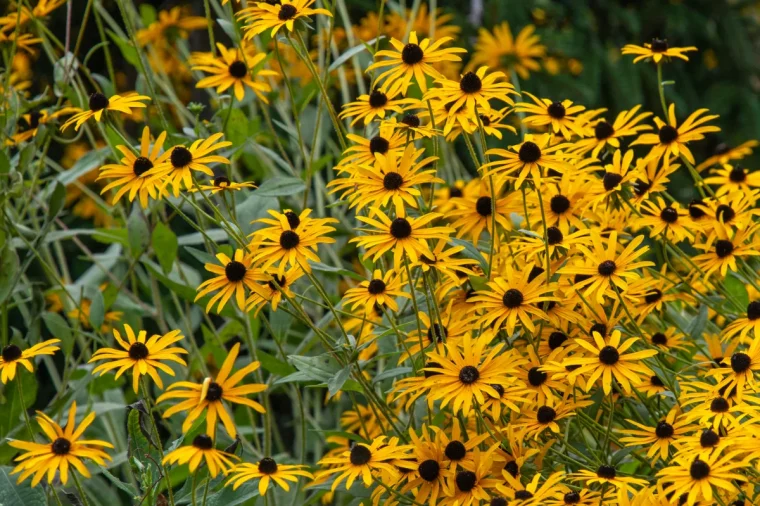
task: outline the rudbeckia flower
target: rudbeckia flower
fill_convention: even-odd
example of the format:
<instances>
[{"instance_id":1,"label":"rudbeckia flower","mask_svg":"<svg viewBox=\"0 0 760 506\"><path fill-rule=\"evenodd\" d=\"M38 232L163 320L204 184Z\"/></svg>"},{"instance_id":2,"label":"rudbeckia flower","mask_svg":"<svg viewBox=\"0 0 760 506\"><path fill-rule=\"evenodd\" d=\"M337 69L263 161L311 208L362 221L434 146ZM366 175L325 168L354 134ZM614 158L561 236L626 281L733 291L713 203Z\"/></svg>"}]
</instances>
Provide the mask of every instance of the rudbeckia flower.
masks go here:
<instances>
[{"instance_id":1,"label":"rudbeckia flower","mask_svg":"<svg viewBox=\"0 0 760 506\"><path fill-rule=\"evenodd\" d=\"M162 460L163 464L177 464L181 465L188 464L190 473L194 473L203 460L208 467L210 476L214 479L219 473L226 474L234 467L234 460L239 460L238 456L216 449L213 438L206 434L199 434L193 440L191 445L183 446L166 454Z\"/></svg>"},{"instance_id":2,"label":"rudbeckia flower","mask_svg":"<svg viewBox=\"0 0 760 506\"><path fill-rule=\"evenodd\" d=\"M89 119L93 117L98 123L106 111L117 111L129 115L133 113L133 109L144 108L148 106L143 101L150 101L151 97L140 95L135 92L128 93L124 95L114 95L108 98L100 92L96 92L90 95L88 104L89 110L76 109L79 111L66 121L61 127L61 131L64 131L74 123L76 132Z\"/></svg>"},{"instance_id":3,"label":"rudbeckia flower","mask_svg":"<svg viewBox=\"0 0 760 506\"><path fill-rule=\"evenodd\" d=\"M60 349L58 345L61 341L58 339L52 339L37 344L27 349L23 350L15 344L9 344L2 348L2 353L0 356L0 379L4 385L9 381L15 379L17 368L20 365L27 369L31 374L34 370L32 359L37 356L48 355L52 355Z\"/></svg>"},{"instance_id":4,"label":"rudbeckia flower","mask_svg":"<svg viewBox=\"0 0 760 506\"><path fill-rule=\"evenodd\" d=\"M258 2L252 7L241 10L237 15L240 21L247 23L244 27L246 40L250 40L271 28L270 37L274 38L278 31L284 28L289 32L293 32L296 21L301 18L319 14L332 17L332 13L326 9L318 8L310 8L317 0L282 0L276 3Z\"/></svg>"},{"instance_id":5,"label":"rudbeckia flower","mask_svg":"<svg viewBox=\"0 0 760 506\"><path fill-rule=\"evenodd\" d=\"M679 58L688 62L688 58L684 53L697 50L695 46L681 47L670 47L666 39L653 38L651 43L645 43L641 46L630 44L625 45L620 52L624 55L637 55L632 62L637 63L642 60L647 60L652 59L657 65L662 61L670 61L670 58Z\"/></svg>"}]
</instances>

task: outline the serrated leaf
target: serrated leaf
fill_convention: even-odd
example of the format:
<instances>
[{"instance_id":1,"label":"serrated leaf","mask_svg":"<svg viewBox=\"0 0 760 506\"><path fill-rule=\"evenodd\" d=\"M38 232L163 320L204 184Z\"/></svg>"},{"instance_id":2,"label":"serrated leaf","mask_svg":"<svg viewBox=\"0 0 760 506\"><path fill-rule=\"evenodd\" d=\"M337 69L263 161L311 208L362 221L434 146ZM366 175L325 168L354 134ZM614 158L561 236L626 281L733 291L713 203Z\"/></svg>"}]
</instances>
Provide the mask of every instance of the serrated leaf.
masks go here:
<instances>
[{"instance_id":1,"label":"serrated leaf","mask_svg":"<svg viewBox=\"0 0 760 506\"><path fill-rule=\"evenodd\" d=\"M303 192L305 188L304 182L300 179L292 177L275 177L264 181L255 192L256 197L276 197L289 196Z\"/></svg>"},{"instance_id":2,"label":"serrated leaf","mask_svg":"<svg viewBox=\"0 0 760 506\"><path fill-rule=\"evenodd\" d=\"M166 273L170 272L178 251L178 240L175 234L168 226L163 223L159 222L154 229L152 235L152 245L155 253L160 265Z\"/></svg>"}]
</instances>

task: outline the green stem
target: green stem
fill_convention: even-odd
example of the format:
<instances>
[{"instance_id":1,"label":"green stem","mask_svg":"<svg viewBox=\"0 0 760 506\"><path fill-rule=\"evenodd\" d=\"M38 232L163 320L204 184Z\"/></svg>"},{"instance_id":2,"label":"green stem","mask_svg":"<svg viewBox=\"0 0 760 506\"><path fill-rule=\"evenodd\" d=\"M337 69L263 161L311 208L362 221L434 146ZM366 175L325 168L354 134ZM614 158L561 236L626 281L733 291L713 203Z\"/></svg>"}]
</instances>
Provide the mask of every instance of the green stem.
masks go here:
<instances>
[{"instance_id":1,"label":"green stem","mask_svg":"<svg viewBox=\"0 0 760 506\"><path fill-rule=\"evenodd\" d=\"M169 474L168 469L163 462L164 451L159 432L152 413L153 404L149 393L144 374L140 379L140 383L147 410L156 444L159 450L161 458L161 462L160 462L166 483L166 487L170 505L174 506L175 504L172 487Z\"/></svg>"},{"instance_id":2,"label":"green stem","mask_svg":"<svg viewBox=\"0 0 760 506\"><path fill-rule=\"evenodd\" d=\"M72 471L71 473L83 504L83 506L90 506L89 502L87 498L76 471Z\"/></svg>"}]
</instances>

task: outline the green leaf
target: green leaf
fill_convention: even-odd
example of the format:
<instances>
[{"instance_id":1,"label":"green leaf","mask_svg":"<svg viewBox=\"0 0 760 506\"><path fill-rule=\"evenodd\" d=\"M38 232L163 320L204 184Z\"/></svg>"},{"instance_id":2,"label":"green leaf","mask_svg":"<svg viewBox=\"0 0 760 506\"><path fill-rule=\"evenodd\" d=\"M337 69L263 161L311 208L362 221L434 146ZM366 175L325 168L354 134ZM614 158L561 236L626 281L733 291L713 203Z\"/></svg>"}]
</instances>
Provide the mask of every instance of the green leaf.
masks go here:
<instances>
[{"instance_id":1,"label":"green leaf","mask_svg":"<svg viewBox=\"0 0 760 506\"><path fill-rule=\"evenodd\" d=\"M242 484L236 491L231 487L224 487L218 492L208 496L206 503L207 506L237 506L243 504L252 499L259 496L258 486L258 482L250 482Z\"/></svg>"},{"instance_id":2,"label":"green leaf","mask_svg":"<svg viewBox=\"0 0 760 506\"><path fill-rule=\"evenodd\" d=\"M152 236L152 245L155 253L161 266L166 273L170 272L178 251L178 241L176 235L168 226L161 222L159 222L153 231Z\"/></svg>"},{"instance_id":3,"label":"green leaf","mask_svg":"<svg viewBox=\"0 0 760 506\"><path fill-rule=\"evenodd\" d=\"M85 296L91 301L89 318L92 329L100 329L104 321L105 315L105 302L102 294L97 287L88 287L85 291Z\"/></svg>"},{"instance_id":4,"label":"green leaf","mask_svg":"<svg viewBox=\"0 0 760 506\"><path fill-rule=\"evenodd\" d=\"M17 476L10 476L11 467L3 466L0 469L0 505L5 506L17 506L40 505L48 504L43 488L41 486L35 487L31 487L28 482L17 484Z\"/></svg>"},{"instance_id":5,"label":"green leaf","mask_svg":"<svg viewBox=\"0 0 760 506\"><path fill-rule=\"evenodd\" d=\"M350 374L350 370L349 367L345 367L336 373L333 377L329 379L327 383L329 395L333 396L338 393L349 378Z\"/></svg>"},{"instance_id":6,"label":"green leaf","mask_svg":"<svg viewBox=\"0 0 760 506\"><path fill-rule=\"evenodd\" d=\"M121 228L112 228L108 229L96 229L93 235L93 239L104 244L110 244L117 243L127 247L129 246L129 233L127 229Z\"/></svg>"},{"instance_id":7,"label":"green leaf","mask_svg":"<svg viewBox=\"0 0 760 506\"><path fill-rule=\"evenodd\" d=\"M150 234L146 220L140 209L135 206L127 221L128 238L130 250L135 257L139 257L147 248L150 242Z\"/></svg>"},{"instance_id":8,"label":"green leaf","mask_svg":"<svg viewBox=\"0 0 760 506\"><path fill-rule=\"evenodd\" d=\"M215 263L217 262L216 258L212 255L206 252L199 249L188 246L184 246L184 250L191 254L197 260L202 264L211 263Z\"/></svg>"},{"instance_id":9,"label":"green leaf","mask_svg":"<svg viewBox=\"0 0 760 506\"><path fill-rule=\"evenodd\" d=\"M66 194L64 185L57 181L53 183L55 185L50 198L49 203L47 217L48 220L52 220L59 214L63 207Z\"/></svg>"},{"instance_id":10,"label":"green leaf","mask_svg":"<svg viewBox=\"0 0 760 506\"><path fill-rule=\"evenodd\" d=\"M72 332L66 320L60 315L56 313L46 312L42 314L42 318L47 328L54 337L61 340L61 346L64 356L70 356L73 347L74 341Z\"/></svg>"},{"instance_id":11,"label":"green leaf","mask_svg":"<svg viewBox=\"0 0 760 506\"><path fill-rule=\"evenodd\" d=\"M113 41L116 43L125 59L133 66L137 67L139 64L139 58L138 53L135 47L130 42L125 40L120 37L114 32L110 30L106 30Z\"/></svg>"},{"instance_id":12,"label":"green leaf","mask_svg":"<svg viewBox=\"0 0 760 506\"><path fill-rule=\"evenodd\" d=\"M93 150L83 156L68 170L59 174L55 179L65 186L70 184L77 180L82 176L88 173L102 165L110 152L108 147L105 147Z\"/></svg>"},{"instance_id":13,"label":"green leaf","mask_svg":"<svg viewBox=\"0 0 760 506\"><path fill-rule=\"evenodd\" d=\"M142 24L147 27L157 20L157 15L156 8L148 3L142 3L139 8Z\"/></svg>"},{"instance_id":14,"label":"green leaf","mask_svg":"<svg viewBox=\"0 0 760 506\"><path fill-rule=\"evenodd\" d=\"M128 436L128 455L134 473L139 479L143 491L147 490L152 484L152 477L157 476L159 471L153 462L160 462L162 456L158 452L150 443L144 434L141 425L141 414L139 409L130 409L127 422Z\"/></svg>"},{"instance_id":15,"label":"green leaf","mask_svg":"<svg viewBox=\"0 0 760 506\"><path fill-rule=\"evenodd\" d=\"M19 261L15 250L6 244L0 251L0 304L8 297L13 288L15 276L19 269Z\"/></svg>"},{"instance_id":16,"label":"green leaf","mask_svg":"<svg viewBox=\"0 0 760 506\"><path fill-rule=\"evenodd\" d=\"M749 303L749 295L745 284L735 276L730 274L724 279L724 285L727 291L738 303L744 309Z\"/></svg>"},{"instance_id":17,"label":"green leaf","mask_svg":"<svg viewBox=\"0 0 760 506\"><path fill-rule=\"evenodd\" d=\"M345 62L355 55L356 55L366 50L371 52L371 48L378 39L382 40L386 37L382 35L378 37L349 49L337 58L330 66L328 70L328 73L333 71L341 66Z\"/></svg>"},{"instance_id":18,"label":"green leaf","mask_svg":"<svg viewBox=\"0 0 760 506\"><path fill-rule=\"evenodd\" d=\"M32 406L36 399L38 387L38 383L34 375L29 373L24 369L17 369L15 380L6 384L3 393L4 402L0 403L0 441L8 436L12 430L19 426L23 427L21 431L15 431L14 436L19 439L31 438L21 418L22 412L22 405L19 399L17 385L14 383L20 380L24 397L24 406Z\"/></svg>"},{"instance_id":19,"label":"green leaf","mask_svg":"<svg viewBox=\"0 0 760 506\"><path fill-rule=\"evenodd\" d=\"M286 362L281 360L274 356L262 350L257 350L257 355L263 369L274 375L284 377L295 372L297 370Z\"/></svg>"},{"instance_id":20,"label":"green leaf","mask_svg":"<svg viewBox=\"0 0 760 506\"><path fill-rule=\"evenodd\" d=\"M233 106L233 108L230 112L229 120L226 119L227 112L225 111L220 113L225 119L223 120L227 122L225 134L225 139L232 142L233 147L238 147L245 143L248 138L248 120L242 110Z\"/></svg>"},{"instance_id":21,"label":"green leaf","mask_svg":"<svg viewBox=\"0 0 760 506\"><path fill-rule=\"evenodd\" d=\"M0 151L0 174L7 174L10 170L10 161L7 154L3 151Z\"/></svg>"},{"instance_id":22,"label":"green leaf","mask_svg":"<svg viewBox=\"0 0 760 506\"><path fill-rule=\"evenodd\" d=\"M293 195L304 191L305 185L302 180L292 177L275 177L267 180L259 186L255 193L256 197L280 197Z\"/></svg>"},{"instance_id":23,"label":"green leaf","mask_svg":"<svg viewBox=\"0 0 760 506\"><path fill-rule=\"evenodd\" d=\"M687 334L690 335L692 340L696 340L701 337L705 329L708 319L708 312L707 305L703 304L699 307L699 312L692 322L691 321L687 329Z\"/></svg>"},{"instance_id":24,"label":"green leaf","mask_svg":"<svg viewBox=\"0 0 760 506\"><path fill-rule=\"evenodd\" d=\"M341 369L333 357L327 354L323 354L318 356L301 356L295 355L289 357L289 361L299 371L277 381L274 383L283 383L297 381L316 381L320 383L326 383L332 379Z\"/></svg>"}]
</instances>

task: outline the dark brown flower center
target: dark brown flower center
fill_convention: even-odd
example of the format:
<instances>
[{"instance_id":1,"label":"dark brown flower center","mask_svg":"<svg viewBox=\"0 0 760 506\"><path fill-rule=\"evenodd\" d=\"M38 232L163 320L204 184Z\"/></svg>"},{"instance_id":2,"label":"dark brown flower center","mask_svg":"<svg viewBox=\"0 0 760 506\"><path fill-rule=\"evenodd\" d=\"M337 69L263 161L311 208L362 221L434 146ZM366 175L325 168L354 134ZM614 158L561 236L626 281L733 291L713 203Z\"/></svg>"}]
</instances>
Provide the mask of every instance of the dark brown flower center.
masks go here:
<instances>
[{"instance_id":1,"label":"dark brown flower center","mask_svg":"<svg viewBox=\"0 0 760 506\"><path fill-rule=\"evenodd\" d=\"M213 439L209 435L205 434L199 434L193 439L192 445L196 448L203 450L209 450L213 448Z\"/></svg>"},{"instance_id":2,"label":"dark brown flower center","mask_svg":"<svg viewBox=\"0 0 760 506\"><path fill-rule=\"evenodd\" d=\"M716 240L715 251L719 258L724 258L732 254L734 247L730 241L726 240Z\"/></svg>"},{"instance_id":3,"label":"dark brown flower center","mask_svg":"<svg viewBox=\"0 0 760 506\"><path fill-rule=\"evenodd\" d=\"M618 350L614 347L609 345L602 348L599 353L598 357L600 361L606 365L612 365L616 364L619 360L620 356Z\"/></svg>"},{"instance_id":4,"label":"dark brown flower center","mask_svg":"<svg viewBox=\"0 0 760 506\"><path fill-rule=\"evenodd\" d=\"M144 343L138 341L131 344L128 353L129 357L133 360L142 360L148 357L149 353L149 349L147 347Z\"/></svg>"},{"instance_id":5,"label":"dark brown flower center","mask_svg":"<svg viewBox=\"0 0 760 506\"><path fill-rule=\"evenodd\" d=\"M409 114L405 115L400 122L412 128L417 128L421 125L421 121L419 117L415 114Z\"/></svg>"},{"instance_id":6,"label":"dark brown flower center","mask_svg":"<svg viewBox=\"0 0 760 506\"><path fill-rule=\"evenodd\" d=\"M568 337L565 333L557 331L551 333L549 337L548 344L551 350L555 350L561 346L567 341Z\"/></svg>"},{"instance_id":7,"label":"dark brown flower center","mask_svg":"<svg viewBox=\"0 0 760 506\"><path fill-rule=\"evenodd\" d=\"M223 388L219 384L215 382L211 382L208 387L207 393L205 399L210 402L217 401L221 399L223 395Z\"/></svg>"},{"instance_id":8,"label":"dark brown flower center","mask_svg":"<svg viewBox=\"0 0 760 506\"><path fill-rule=\"evenodd\" d=\"M663 382L658 376L655 375L650 377L650 383L654 386L660 387L664 387L664 383Z\"/></svg>"},{"instance_id":9,"label":"dark brown flower center","mask_svg":"<svg viewBox=\"0 0 760 506\"><path fill-rule=\"evenodd\" d=\"M299 226L301 222L300 218L295 212L291 211L288 211L284 213L291 229L295 229Z\"/></svg>"},{"instance_id":10,"label":"dark brown flower center","mask_svg":"<svg viewBox=\"0 0 760 506\"><path fill-rule=\"evenodd\" d=\"M657 302L661 299L663 294L662 293L659 289L653 289L652 291L648 292L645 296L645 302L649 304L652 304Z\"/></svg>"},{"instance_id":11,"label":"dark brown flower center","mask_svg":"<svg viewBox=\"0 0 760 506\"><path fill-rule=\"evenodd\" d=\"M563 496L563 500L565 504L576 504L580 502L581 501L581 497L579 493L574 491L570 491L572 492L568 492Z\"/></svg>"},{"instance_id":12,"label":"dark brown flower center","mask_svg":"<svg viewBox=\"0 0 760 506\"><path fill-rule=\"evenodd\" d=\"M474 472L466 470L462 470L457 473L455 479L456 484L458 489L463 492L468 492L472 490L477 484L477 476Z\"/></svg>"},{"instance_id":13,"label":"dark brown flower center","mask_svg":"<svg viewBox=\"0 0 760 506\"><path fill-rule=\"evenodd\" d=\"M546 381L547 377L547 373L539 369L539 367L532 367L528 372L528 380L531 385L537 387L541 385Z\"/></svg>"},{"instance_id":14,"label":"dark brown flower center","mask_svg":"<svg viewBox=\"0 0 760 506\"><path fill-rule=\"evenodd\" d=\"M265 457L259 462L258 467L259 471L264 474L269 475L277 473L278 469L277 463L273 458Z\"/></svg>"},{"instance_id":15,"label":"dark brown flower center","mask_svg":"<svg viewBox=\"0 0 760 506\"><path fill-rule=\"evenodd\" d=\"M407 43L404 47L401 52L401 57L403 62L408 65L414 65L421 62L424 57L424 53L422 49L419 45L411 43Z\"/></svg>"},{"instance_id":16,"label":"dark brown flower center","mask_svg":"<svg viewBox=\"0 0 760 506\"><path fill-rule=\"evenodd\" d=\"M512 460L505 464L504 469L511 475L516 478L519 473L519 466L516 461Z\"/></svg>"},{"instance_id":17,"label":"dark brown flower center","mask_svg":"<svg viewBox=\"0 0 760 506\"><path fill-rule=\"evenodd\" d=\"M273 274L272 276L273 280L268 282L268 285L272 291L278 291L278 284L280 288L285 288L286 284L286 279L284 275Z\"/></svg>"},{"instance_id":18,"label":"dark brown flower center","mask_svg":"<svg viewBox=\"0 0 760 506\"><path fill-rule=\"evenodd\" d=\"M238 282L242 280L245 276L247 271L245 265L240 262L234 260L225 265L225 274L227 278L230 282Z\"/></svg>"},{"instance_id":19,"label":"dark brown flower center","mask_svg":"<svg viewBox=\"0 0 760 506\"><path fill-rule=\"evenodd\" d=\"M667 337L664 333L658 332L654 334L653 334L651 339L653 344L658 345L664 346L667 345L668 341Z\"/></svg>"},{"instance_id":20,"label":"dark brown flower center","mask_svg":"<svg viewBox=\"0 0 760 506\"><path fill-rule=\"evenodd\" d=\"M620 184L623 179L623 176L619 174L611 172L605 172L602 182L604 187L606 191L611 191L616 188Z\"/></svg>"},{"instance_id":21,"label":"dark brown flower center","mask_svg":"<svg viewBox=\"0 0 760 506\"><path fill-rule=\"evenodd\" d=\"M193 158L192 153L186 148L182 146L175 146L170 156L170 160L174 168L180 168L184 167L188 165L192 162Z\"/></svg>"},{"instance_id":22,"label":"dark brown flower center","mask_svg":"<svg viewBox=\"0 0 760 506\"><path fill-rule=\"evenodd\" d=\"M679 134L677 130L673 127L669 125L663 125L659 131L659 139L662 144L669 144L676 140Z\"/></svg>"},{"instance_id":23,"label":"dark brown flower center","mask_svg":"<svg viewBox=\"0 0 760 506\"><path fill-rule=\"evenodd\" d=\"M536 416L537 421L541 424L548 424L554 421L556 417L556 411L552 407L548 406L542 406L538 408Z\"/></svg>"},{"instance_id":24,"label":"dark brown flower center","mask_svg":"<svg viewBox=\"0 0 760 506\"><path fill-rule=\"evenodd\" d=\"M487 127L490 126L492 121L491 120L488 116L484 115L479 115L480 120L483 127Z\"/></svg>"},{"instance_id":25,"label":"dark brown flower center","mask_svg":"<svg viewBox=\"0 0 760 506\"><path fill-rule=\"evenodd\" d=\"M729 223L735 218L736 214L734 210L730 206L725 204L722 204L717 207L716 212L716 218L721 222L725 224Z\"/></svg>"},{"instance_id":26,"label":"dark brown flower center","mask_svg":"<svg viewBox=\"0 0 760 506\"><path fill-rule=\"evenodd\" d=\"M520 291L516 289L508 289L504 294L502 300L504 306L510 309L513 309L518 307L523 303L524 297Z\"/></svg>"},{"instance_id":27,"label":"dark brown flower center","mask_svg":"<svg viewBox=\"0 0 760 506\"><path fill-rule=\"evenodd\" d=\"M287 21L294 18L297 13L297 9L291 3L282 5L278 14L279 20L283 21Z\"/></svg>"},{"instance_id":28,"label":"dark brown flower center","mask_svg":"<svg viewBox=\"0 0 760 506\"><path fill-rule=\"evenodd\" d=\"M376 89L370 93L368 100L369 104L373 108L380 108L385 106L388 102L388 98L386 94Z\"/></svg>"},{"instance_id":29,"label":"dark brown flower center","mask_svg":"<svg viewBox=\"0 0 760 506\"><path fill-rule=\"evenodd\" d=\"M393 191L398 189L402 186L404 182L403 177L399 173L395 172L389 172L384 176L383 183L384 188L389 191Z\"/></svg>"},{"instance_id":30,"label":"dark brown flower center","mask_svg":"<svg viewBox=\"0 0 760 506\"><path fill-rule=\"evenodd\" d=\"M457 440L451 440L447 445L444 451L445 456L453 461L457 461L461 460L465 457L466 453L466 449L465 445L461 442Z\"/></svg>"},{"instance_id":31,"label":"dark brown flower center","mask_svg":"<svg viewBox=\"0 0 760 506\"><path fill-rule=\"evenodd\" d=\"M664 52L668 50L668 44L667 39L652 38L651 47L652 52Z\"/></svg>"},{"instance_id":32,"label":"dark brown flower center","mask_svg":"<svg viewBox=\"0 0 760 506\"><path fill-rule=\"evenodd\" d=\"M723 397L717 397L712 400L710 406L710 410L715 413L723 413L728 411L730 406L727 400Z\"/></svg>"},{"instance_id":33,"label":"dark brown flower center","mask_svg":"<svg viewBox=\"0 0 760 506\"><path fill-rule=\"evenodd\" d=\"M224 188L230 186L231 182L227 177L223 176L217 176L213 181L213 185L217 187Z\"/></svg>"},{"instance_id":34,"label":"dark brown flower center","mask_svg":"<svg viewBox=\"0 0 760 506\"><path fill-rule=\"evenodd\" d=\"M597 471L597 477L605 479L614 479L616 476L616 470L614 466L606 465L601 465Z\"/></svg>"},{"instance_id":35,"label":"dark brown flower center","mask_svg":"<svg viewBox=\"0 0 760 506\"><path fill-rule=\"evenodd\" d=\"M437 323L433 323L427 330L427 337L430 343L433 343L434 341L441 342L448 336L448 332L446 327L442 326Z\"/></svg>"},{"instance_id":36,"label":"dark brown flower center","mask_svg":"<svg viewBox=\"0 0 760 506\"><path fill-rule=\"evenodd\" d=\"M468 72L463 75L460 81L460 89L463 93L468 94L473 94L479 92L482 88L482 82L480 78L473 72Z\"/></svg>"},{"instance_id":37,"label":"dark brown flower center","mask_svg":"<svg viewBox=\"0 0 760 506\"><path fill-rule=\"evenodd\" d=\"M760 301L753 301L748 304L747 309L747 316L748 320L752 321L760 319Z\"/></svg>"},{"instance_id":38,"label":"dark brown flower center","mask_svg":"<svg viewBox=\"0 0 760 506\"><path fill-rule=\"evenodd\" d=\"M554 102L548 106L547 111L550 116L555 119L560 119L564 118L566 114L566 110L563 104L557 101L558 102Z\"/></svg>"},{"instance_id":39,"label":"dark brown flower center","mask_svg":"<svg viewBox=\"0 0 760 506\"><path fill-rule=\"evenodd\" d=\"M357 466L365 465L371 460L372 454L369 448L363 445L357 444L351 449L350 456L350 461L352 465Z\"/></svg>"},{"instance_id":40,"label":"dark brown flower center","mask_svg":"<svg viewBox=\"0 0 760 506\"><path fill-rule=\"evenodd\" d=\"M601 337L606 337L607 335L607 326L603 323L597 323L593 325L592 325L590 329L589 330L589 335L593 337L594 332L599 333Z\"/></svg>"},{"instance_id":41,"label":"dark brown flower center","mask_svg":"<svg viewBox=\"0 0 760 506\"><path fill-rule=\"evenodd\" d=\"M632 185L634 193L638 196L643 196L646 192L650 190L651 186L649 183L637 178Z\"/></svg>"},{"instance_id":42,"label":"dark brown flower center","mask_svg":"<svg viewBox=\"0 0 760 506\"><path fill-rule=\"evenodd\" d=\"M89 101L89 109L94 112L96 112L105 109L109 104L109 100L106 96L101 93L97 93L90 94Z\"/></svg>"},{"instance_id":43,"label":"dark brown flower center","mask_svg":"<svg viewBox=\"0 0 760 506\"><path fill-rule=\"evenodd\" d=\"M746 180L747 174L745 170L741 167L737 165L737 166L733 167L729 174L729 178L732 182L737 183L741 183Z\"/></svg>"},{"instance_id":44,"label":"dark brown flower center","mask_svg":"<svg viewBox=\"0 0 760 506\"><path fill-rule=\"evenodd\" d=\"M71 444L69 440L65 438L60 437L53 442L51 446L53 453L57 455L65 455L69 453L71 449Z\"/></svg>"},{"instance_id":45,"label":"dark brown flower center","mask_svg":"<svg viewBox=\"0 0 760 506\"><path fill-rule=\"evenodd\" d=\"M241 61L237 60L228 66L228 71L231 76L237 79L241 79L248 75L248 69L245 63Z\"/></svg>"},{"instance_id":46,"label":"dark brown flower center","mask_svg":"<svg viewBox=\"0 0 760 506\"><path fill-rule=\"evenodd\" d=\"M709 476L711 470L709 465L705 462L699 459L695 459L695 461L691 464L689 472L691 477L695 480L701 480Z\"/></svg>"},{"instance_id":47,"label":"dark brown flower center","mask_svg":"<svg viewBox=\"0 0 760 506\"><path fill-rule=\"evenodd\" d=\"M735 373L740 374L745 372L750 369L751 363L751 358L746 353L738 352L733 354L730 360L732 369Z\"/></svg>"},{"instance_id":48,"label":"dark brown flower center","mask_svg":"<svg viewBox=\"0 0 760 506\"><path fill-rule=\"evenodd\" d=\"M615 132L611 124L606 121L602 120L597 123L595 127L594 132L596 139L601 141L607 139L612 136Z\"/></svg>"},{"instance_id":49,"label":"dark brown flower center","mask_svg":"<svg viewBox=\"0 0 760 506\"><path fill-rule=\"evenodd\" d=\"M560 215L566 212L570 207L570 200L564 195L559 194L552 197L550 201L550 207L552 211L556 214Z\"/></svg>"},{"instance_id":50,"label":"dark brown flower center","mask_svg":"<svg viewBox=\"0 0 760 506\"><path fill-rule=\"evenodd\" d=\"M700 199L693 199L689 204L688 208L691 218L695 219L699 219L705 216L706 214L704 210L700 207L705 203Z\"/></svg>"},{"instance_id":51,"label":"dark brown flower center","mask_svg":"<svg viewBox=\"0 0 760 506\"><path fill-rule=\"evenodd\" d=\"M409 237L412 233L412 227L408 220L400 217L395 219L391 224L390 228L390 232L393 237L397 239L404 239Z\"/></svg>"},{"instance_id":52,"label":"dark brown flower center","mask_svg":"<svg viewBox=\"0 0 760 506\"><path fill-rule=\"evenodd\" d=\"M280 245L283 249L289 250L297 247L300 242L300 238L298 234L291 230L286 230L281 233L279 241Z\"/></svg>"},{"instance_id":53,"label":"dark brown flower center","mask_svg":"<svg viewBox=\"0 0 760 506\"><path fill-rule=\"evenodd\" d=\"M720 436L715 432L711 429L705 429L700 436L700 445L704 448L710 448L716 446L720 441Z\"/></svg>"},{"instance_id":54,"label":"dark brown flower center","mask_svg":"<svg viewBox=\"0 0 760 506\"><path fill-rule=\"evenodd\" d=\"M678 214L677 210L669 206L662 209L660 213L661 219L667 223L671 224L676 222L678 219Z\"/></svg>"},{"instance_id":55,"label":"dark brown flower center","mask_svg":"<svg viewBox=\"0 0 760 506\"><path fill-rule=\"evenodd\" d=\"M674 427L669 423L665 421L660 421L657 425L655 429L655 433L658 438L663 439L667 439L672 437L674 433Z\"/></svg>"},{"instance_id":56,"label":"dark brown flower center","mask_svg":"<svg viewBox=\"0 0 760 506\"><path fill-rule=\"evenodd\" d=\"M15 344L11 344L4 347L2 351L2 355L3 361L7 363L12 362L21 358L22 354L22 350Z\"/></svg>"},{"instance_id":57,"label":"dark brown flower center","mask_svg":"<svg viewBox=\"0 0 760 506\"><path fill-rule=\"evenodd\" d=\"M521 146L518 152L518 157L521 162L526 163L534 163L538 161L541 157L542 153L538 145L530 141L525 141Z\"/></svg>"},{"instance_id":58,"label":"dark brown flower center","mask_svg":"<svg viewBox=\"0 0 760 506\"><path fill-rule=\"evenodd\" d=\"M549 245L554 245L562 243L564 237L560 229L556 227L552 226L547 229L547 240Z\"/></svg>"},{"instance_id":59,"label":"dark brown flower center","mask_svg":"<svg viewBox=\"0 0 760 506\"><path fill-rule=\"evenodd\" d=\"M378 153L382 154L386 154L389 150L390 144L388 140L378 135L370 139L369 146L370 152L373 154Z\"/></svg>"},{"instance_id":60,"label":"dark brown flower center","mask_svg":"<svg viewBox=\"0 0 760 506\"><path fill-rule=\"evenodd\" d=\"M473 366L464 366L459 373L459 379L464 385L469 385L475 382L479 379L479 372L477 368Z\"/></svg>"},{"instance_id":61,"label":"dark brown flower center","mask_svg":"<svg viewBox=\"0 0 760 506\"><path fill-rule=\"evenodd\" d=\"M438 478L440 471L440 464L435 460L429 459L422 462L418 467L418 471L421 477L425 480L429 482L433 482Z\"/></svg>"},{"instance_id":62,"label":"dark brown flower center","mask_svg":"<svg viewBox=\"0 0 760 506\"><path fill-rule=\"evenodd\" d=\"M487 196L483 196L478 198L477 202L475 207L478 214L484 217L491 216L492 212L492 199Z\"/></svg>"},{"instance_id":63,"label":"dark brown flower center","mask_svg":"<svg viewBox=\"0 0 760 506\"><path fill-rule=\"evenodd\" d=\"M386 285L383 280L379 279L372 279L369 283L368 288L368 292L373 295L378 295L384 293L386 289Z\"/></svg>"},{"instance_id":64,"label":"dark brown flower center","mask_svg":"<svg viewBox=\"0 0 760 506\"><path fill-rule=\"evenodd\" d=\"M533 498L533 494L530 492L526 490L519 490L515 492L515 499L520 500L527 500Z\"/></svg>"},{"instance_id":65,"label":"dark brown flower center","mask_svg":"<svg viewBox=\"0 0 760 506\"><path fill-rule=\"evenodd\" d=\"M602 276L609 277L615 272L617 267L614 261L610 260L606 260L598 265L598 274Z\"/></svg>"}]
</instances>

